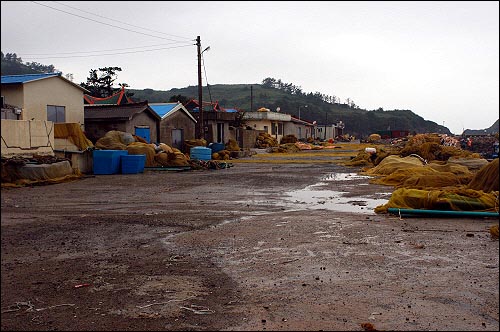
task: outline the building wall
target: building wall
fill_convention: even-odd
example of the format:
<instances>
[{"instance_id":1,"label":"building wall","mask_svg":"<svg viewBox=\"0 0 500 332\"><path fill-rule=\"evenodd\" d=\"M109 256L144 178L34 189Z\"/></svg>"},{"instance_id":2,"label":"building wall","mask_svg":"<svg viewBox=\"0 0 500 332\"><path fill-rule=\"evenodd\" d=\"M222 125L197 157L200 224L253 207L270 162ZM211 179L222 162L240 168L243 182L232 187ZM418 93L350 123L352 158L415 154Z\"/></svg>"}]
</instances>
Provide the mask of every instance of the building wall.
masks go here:
<instances>
[{"instance_id":1,"label":"building wall","mask_svg":"<svg viewBox=\"0 0 500 332\"><path fill-rule=\"evenodd\" d=\"M135 134L135 130L136 126L148 126L150 131L150 143L154 143L158 142L157 128L158 122L150 113L144 111L135 115L134 115L132 119L126 123L126 132L133 134Z\"/></svg>"},{"instance_id":2,"label":"building wall","mask_svg":"<svg viewBox=\"0 0 500 332\"><path fill-rule=\"evenodd\" d=\"M22 120L28 120L33 118L41 120L47 120L47 105L65 106L66 115L65 122L70 123L79 123L84 130L84 113L83 90L76 87L59 77L52 77L44 79L26 83L22 85L24 89L23 98L23 107Z\"/></svg>"},{"instance_id":3,"label":"building wall","mask_svg":"<svg viewBox=\"0 0 500 332\"><path fill-rule=\"evenodd\" d=\"M316 132L315 134L316 138L320 139L321 140L326 140L333 139L339 135L340 133L336 126L330 125L331 126L318 125L316 128Z\"/></svg>"},{"instance_id":4,"label":"building wall","mask_svg":"<svg viewBox=\"0 0 500 332\"><path fill-rule=\"evenodd\" d=\"M195 139L195 123L187 114L182 111L177 111L166 118L162 119L160 123L160 137L159 142L161 142L172 146L172 130L177 129L183 129L184 140L188 140Z\"/></svg>"},{"instance_id":5,"label":"building wall","mask_svg":"<svg viewBox=\"0 0 500 332\"><path fill-rule=\"evenodd\" d=\"M251 148L255 148L257 138L260 133L265 132L262 130L254 130L242 128L234 128L231 132L231 136L235 136L234 137L230 137L237 141L239 146L244 149Z\"/></svg>"},{"instance_id":6,"label":"building wall","mask_svg":"<svg viewBox=\"0 0 500 332\"><path fill-rule=\"evenodd\" d=\"M5 84L1 86L1 95L5 97L4 102L7 104L15 106L22 108L23 106L23 90L20 85L9 85ZM46 120L46 116L45 118L40 120Z\"/></svg>"},{"instance_id":7,"label":"building wall","mask_svg":"<svg viewBox=\"0 0 500 332\"><path fill-rule=\"evenodd\" d=\"M1 156L8 158L16 156L32 157L34 154L41 155L47 155L54 156L53 145L54 147L54 130L52 121L33 120L29 121L25 120L11 120L1 119L1 136L2 140L1 145Z\"/></svg>"},{"instance_id":8,"label":"building wall","mask_svg":"<svg viewBox=\"0 0 500 332\"><path fill-rule=\"evenodd\" d=\"M297 137L297 139L306 139L312 137L316 138L316 134L314 128L314 127L304 125L296 123L290 122L288 122L284 124L284 135L293 135Z\"/></svg>"}]
</instances>

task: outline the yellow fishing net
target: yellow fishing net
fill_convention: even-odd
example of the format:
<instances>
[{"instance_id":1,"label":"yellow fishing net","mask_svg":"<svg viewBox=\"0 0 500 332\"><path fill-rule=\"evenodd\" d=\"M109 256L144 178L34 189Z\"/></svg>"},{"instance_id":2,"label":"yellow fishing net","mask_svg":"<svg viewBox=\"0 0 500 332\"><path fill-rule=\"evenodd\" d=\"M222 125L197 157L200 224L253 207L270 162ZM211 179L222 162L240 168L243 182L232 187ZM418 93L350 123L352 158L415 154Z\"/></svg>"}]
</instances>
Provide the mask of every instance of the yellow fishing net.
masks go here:
<instances>
[{"instance_id":1,"label":"yellow fishing net","mask_svg":"<svg viewBox=\"0 0 500 332\"><path fill-rule=\"evenodd\" d=\"M86 137L81 128L80 124L76 123L54 123L54 138L65 138L67 139L82 151L86 150L94 146L92 142Z\"/></svg>"},{"instance_id":2,"label":"yellow fishing net","mask_svg":"<svg viewBox=\"0 0 500 332\"><path fill-rule=\"evenodd\" d=\"M466 189L462 188L447 190L423 190L417 189L399 188L394 191L388 203L375 208L375 213L387 213L389 208L416 209L456 211L471 211L498 212L498 191L494 192L486 193L480 190Z\"/></svg>"},{"instance_id":3,"label":"yellow fishing net","mask_svg":"<svg viewBox=\"0 0 500 332\"><path fill-rule=\"evenodd\" d=\"M499 160L500 159L496 158L480 169L476 174L469 184L468 188L477 190L481 190L485 192L495 191L499 191Z\"/></svg>"}]
</instances>

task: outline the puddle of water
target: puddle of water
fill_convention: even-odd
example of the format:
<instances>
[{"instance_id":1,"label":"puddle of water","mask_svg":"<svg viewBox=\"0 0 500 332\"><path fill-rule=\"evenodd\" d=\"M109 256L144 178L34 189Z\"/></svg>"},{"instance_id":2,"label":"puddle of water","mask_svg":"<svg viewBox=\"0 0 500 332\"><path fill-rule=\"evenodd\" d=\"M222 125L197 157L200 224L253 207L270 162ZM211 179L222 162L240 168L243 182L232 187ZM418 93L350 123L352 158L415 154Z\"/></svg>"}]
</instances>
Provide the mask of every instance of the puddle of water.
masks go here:
<instances>
[{"instance_id":1,"label":"puddle of water","mask_svg":"<svg viewBox=\"0 0 500 332\"><path fill-rule=\"evenodd\" d=\"M387 203L387 199L376 199L364 196L352 197L344 197L342 196L348 192L343 192L328 190L312 190L308 187L303 189L286 193L289 197L284 197L283 205L290 208L303 209L324 209L342 212L356 212L368 214L374 214L374 208L380 205Z\"/></svg>"},{"instance_id":2,"label":"puddle of water","mask_svg":"<svg viewBox=\"0 0 500 332\"><path fill-rule=\"evenodd\" d=\"M325 181L346 181L362 179L368 179L371 177L355 174L357 173L331 173L321 178L321 182L308 186L303 189L285 193L283 205L289 208L302 209L324 209L342 212L354 212L368 214L374 214L374 208L380 205L387 203L388 199L384 198L375 198L366 196L348 197L343 196L349 192L344 192L329 190L317 190L317 188L326 185ZM377 196L386 197L391 193L381 193Z\"/></svg>"}]
</instances>

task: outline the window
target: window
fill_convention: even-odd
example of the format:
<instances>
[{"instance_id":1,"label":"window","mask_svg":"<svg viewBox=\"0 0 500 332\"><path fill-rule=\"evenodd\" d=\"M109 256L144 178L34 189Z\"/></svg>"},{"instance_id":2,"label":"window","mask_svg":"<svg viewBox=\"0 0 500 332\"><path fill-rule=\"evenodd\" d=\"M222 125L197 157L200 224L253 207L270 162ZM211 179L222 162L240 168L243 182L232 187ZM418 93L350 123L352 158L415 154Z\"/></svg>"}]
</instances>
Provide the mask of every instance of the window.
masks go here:
<instances>
[{"instance_id":1,"label":"window","mask_svg":"<svg viewBox=\"0 0 500 332\"><path fill-rule=\"evenodd\" d=\"M47 105L47 120L52 122L57 123L65 122L65 106L64 106Z\"/></svg>"}]
</instances>

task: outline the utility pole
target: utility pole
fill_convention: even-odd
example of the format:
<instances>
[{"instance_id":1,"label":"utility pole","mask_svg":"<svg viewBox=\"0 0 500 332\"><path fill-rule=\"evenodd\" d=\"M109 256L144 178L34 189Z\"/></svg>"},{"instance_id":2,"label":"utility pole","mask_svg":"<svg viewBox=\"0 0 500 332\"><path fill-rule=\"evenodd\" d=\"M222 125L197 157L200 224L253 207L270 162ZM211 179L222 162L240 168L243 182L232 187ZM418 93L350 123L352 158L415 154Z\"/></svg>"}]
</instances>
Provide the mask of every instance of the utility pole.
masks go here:
<instances>
[{"instance_id":1,"label":"utility pole","mask_svg":"<svg viewBox=\"0 0 500 332\"><path fill-rule=\"evenodd\" d=\"M197 47L198 65L198 88L199 110L199 131L198 136L199 134L199 139L204 139L204 119L203 115L202 96L202 86L201 65L201 41L200 36L197 36L196 43Z\"/></svg>"},{"instance_id":2,"label":"utility pole","mask_svg":"<svg viewBox=\"0 0 500 332\"><path fill-rule=\"evenodd\" d=\"M251 88L250 94L251 92L250 97L250 112L254 111L253 110L253 86L252 84L250 88Z\"/></svg>"}]
</instances>

